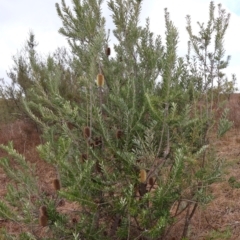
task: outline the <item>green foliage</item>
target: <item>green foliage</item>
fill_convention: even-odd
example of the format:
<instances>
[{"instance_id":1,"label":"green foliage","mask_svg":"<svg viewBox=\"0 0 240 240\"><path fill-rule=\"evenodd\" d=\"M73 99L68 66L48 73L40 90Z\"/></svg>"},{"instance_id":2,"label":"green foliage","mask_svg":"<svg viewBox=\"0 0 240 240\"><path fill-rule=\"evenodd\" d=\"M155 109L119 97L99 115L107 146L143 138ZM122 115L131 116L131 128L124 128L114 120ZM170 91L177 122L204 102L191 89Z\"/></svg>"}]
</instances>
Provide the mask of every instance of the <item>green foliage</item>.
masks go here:
<instances>
[{"instance_id":1,"label":"green foliage","mask_svg":"<svg viewBox=\"0 0 240 240\"><path fill-rule=\"evenodd\" d=\"M237 181L235 177L231 176L228 180L229 185L233 188L240 188L240 182Z\"/></svg>"},{"instance_id":2,"label":"green foliage","mask_svg":"<svg viewBox=\"0 0 240 240\"><path fill-rule=\"evenodd\" d=\"M210 232L209 236L206 237L207 240L224 239L230 239L232 235L231 230L228 226L226 229L227 230L219 231L215 230L211 231L211 234Z\"/></svg>"},{"instance_id":3,"label":"green foliage","mask_svg":"<svg viewBox=\"0 0 240 240\"><path fill-rule=\"evenodd\" d=\"M227 119L227 115L229 110L228 109L224 109L224 110L221 117L219 121L218 132L218 136L220 137L224 135L233 125L233 122L232 122Z\"/></svg>"},{"instance_id":4,"label":"green foliage","mask_svg":"<svg viewBox=\"0 0 240 240\"><path fill-rule=\"evenodd\" d=\"M225 109L219 121L216 115L222 100L219 96L227 90L223 87L219 92L214 87L215 80L222 88L223 74L221 70L227 66L229 59L223 61L224 54L223 41L229 18L221 8L218 18L214 18L214 4L210 4L209 22L206 28L201 23L199 36L193 35L189 16L187 26L191 43L186 60L177 56L178 31L170 19L169 13L165 9L166 41L164 46L159 35L155 38L149 27L148 19L144 28L138 25L141 8L141 1L129 0L108 1L115 27L113 33L117 40L114 49L116 56L110 57L106 52L109 40L109 34L105 32L105 20L101 12L102 0L73 1L73 11L62 1L61 6L56 4L57 12L63 23L60 33L68 38L72 56L60 51L50 55L45 61L39 58L35 49L34 35L30 34L27 60L19 58L16 76L25 81L17 81L21 87L24 110L42 129L44 142L37 148L42 159L56 168L57 179L61 184L54 194L47 196L39 186L34 167L13 149L12 145L0 147L10 153L17 166L13 168L9 159L5 158L1 160L1 165L12 180L5 200L9 206L2 202L2 216L10 220L9 207L16 207L17 221L26 224L28 231L21 235L29 239L33 236L39 239L157 239L166 237L177 217L186 211L186 219L181 238L186 237L189 224L199 204L204 204L212 199L207 187L220 177L221 162L212 154L212 150L207 141L209 132L217 126L219 138L231 127ZM40 237L35 229L43 226L39 221L42 216L47 217L46 229L48 238ZM63 201L78 206L73 210L61 211L58 204ZM103 74L105 82L103 86L97 82L97 74ZM209 51L210 39L215 36L213 53ZM42 206L46 207L47 215L40 215L39 210ZM24 67L20 72L19 60ZM193 56L190 52L192 46L194 52ZM29 201L34 196L35 201ZM15 191L14 184L18 187Z\"/></svg>"}]
</instances>

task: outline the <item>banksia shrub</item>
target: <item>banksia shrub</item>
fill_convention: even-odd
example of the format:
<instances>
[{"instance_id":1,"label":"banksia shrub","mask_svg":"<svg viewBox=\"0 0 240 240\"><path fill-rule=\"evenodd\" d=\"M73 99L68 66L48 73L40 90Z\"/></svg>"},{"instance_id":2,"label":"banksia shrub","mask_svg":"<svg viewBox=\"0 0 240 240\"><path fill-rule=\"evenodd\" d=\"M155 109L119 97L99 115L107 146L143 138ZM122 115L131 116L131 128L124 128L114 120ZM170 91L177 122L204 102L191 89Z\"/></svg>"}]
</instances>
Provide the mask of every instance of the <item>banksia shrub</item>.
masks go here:
<instances>
[{"instance_id":1,"label":"banksia shrub","mask_svg":"<svg viewBox=\"0 0 240 240\"><path fill-rule=\"evenodd\" d=\"M99 87L103 87L104 83L104 75L100 73L97 75L97 86Z\"/></svg>"},{"instance_id":2,"label":"banksia shrub","mask_svg":"<svg viewBox=\"0 0 240 240\"><path fill-rule=\"evenodd\" d=\"M13 159L2 159L0 165L15 182L9 190L6 200L18 217L14 218L7 212L3 213L1 200L0 219L13 219L22 223L36 221L34 209L30 204L27 213L25 203L29 201L29 196L37 196L37 201L46 204L42 209L38 218L40 226L46 226L49 222L51 234L55 239L166 239L165 233L170 236L171 224L175 223L175 218L186 213L184 232L178 236L182 239L186 236L186 231L197 205L208 201L207 189L214 179L219 179L219 161L213 157L208 158L208 132L216 126L211 84L220 78L211 73L220 71L217 67L221 61L222 45L225 25L228 21L223 14L217 18L210 19L211 30L202 28L200 38L191 36L192 42L189 47L194 47L193 62L190 55L187 60L176 55L178 33L172 22L167 11L165 12L166 30L166 46L162 45L160 36L155 38L149 27L148 21L142 28L138 24L140 9L137 1L107 1L114 19L116 43L114 47L116 55L110 58L111 51L108 47L108 37L104 31L105 21L101 14L101 1L85 1L72 1L74 6L68 8L62 0L62 9L56 4L59 16L63 19L64 26L59 31L70 40L71 56L61 65L62 59L49 58L45 64L34 58L35 54L28 52L30 66L26 65L26 73L33 88L24 99L27 112L41 127L44 141L37 148L41 158L58 170L60 178L53 181L54 194L39 194L35 173L32 168L25 172L27 165L12 147L9 151L21 166L13 171L10 165ZM198 49L203 43L215 36L216 43L217 62L210 48ZM183 213L172 216L173 204L184 199L188 202ZM220 136L230 126L224 116L218 127ZM60 198L69 205L60 209ZM201 66L213 66L210 73L207 67L202 70ZM12 191L25 191L19 195ZM34 233L29 223L29 232ZM207 58L201 63L202 55ZM200 159L196 163L190 159ZM215 8L211 6L212 16ZM203 183L199 186L195 184L199 182ZM223 66L228 64L223 60ZM12 74L17 78L22 76ZM191 27L187 26L191 34ZM104 236L107 230L108 237Z\"/></svg>"}]
</instances>

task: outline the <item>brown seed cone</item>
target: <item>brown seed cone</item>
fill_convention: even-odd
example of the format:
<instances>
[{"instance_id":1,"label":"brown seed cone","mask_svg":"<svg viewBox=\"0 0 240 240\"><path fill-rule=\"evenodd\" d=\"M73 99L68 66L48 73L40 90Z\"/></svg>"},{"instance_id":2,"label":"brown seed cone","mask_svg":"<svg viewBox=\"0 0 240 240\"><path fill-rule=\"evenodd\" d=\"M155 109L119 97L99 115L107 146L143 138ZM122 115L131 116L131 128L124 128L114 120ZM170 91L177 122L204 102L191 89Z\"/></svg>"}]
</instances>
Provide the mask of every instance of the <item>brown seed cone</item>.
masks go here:
<instances>
[{"instance_id":1,"label":"brown seed cone","mask_svg":"<svg viewBox=\"0 0 240 240\"><path fill-rule=\"evenodd\" d=\"M78 222L77 218L73 217L72 219L72 223L75 224L79 223Z\"/></svg>"},{"instance_id":2,"label":"brown seed cone","mask_svg":"<svg viewBox=\"0 0 240 240\"><path fill-rule=\"evenodd\" d=\"M100 73L97 75L97 86L99 87L103 87L104 83L104 75Z\"/></svg>"},{"instance_id":3,"label":"brown seed cone","mask_svg":"<svg viewBox=\"0 0 240 240\"><path fill-rule=\"evenodd\" d=\"M139 188L138 184L135 184L134 186L134 190L133 190L135 195L137 196L139 192Z\"/></svg>"},{"instance_id":4,"label":"brown seed cone","mask_svg":"<svg viewBox=\"0 0 240 240\"><path fill-rule=\"evenodd\" d=\"M95 143L91 140L89 140L88 143L89 146L94 149L95 145Z\"/></svg>"},{"instance_id":5,"label":"brown seed cone","mask_svg":"<svg viewBox=\"0 0 240 240\"><path fill-rule=\"evenodd\" d=\"M111 52L110 46L109 48L108 46L105 50L106 55L109 56L110 56Z\"/></svg>"},{"instance_id":6,"label":"brown seed cone","mask_svg":"<svg viewBox=\"0 0 240 240\"><path fill-rule=\"evenodd\" d=\"M74 128L74 124L70 123L72 122L67 122L67 125L70 130L72 130Z\"/></svg>"},{"instance_id":7,"label":"brown seed cone","mask_svg":"<svg viewBox=\"0 0 240 240\"><path fill-rule=\"evenodd\" d=\"M64 206L65 205L65 201L62 199L58 201L57 206L58 207Z\"/></svg>"},{"instance_id":8,"label":"brown seed cone","mask_svg":"<svg viewBox=\"0 0 240 240\"><path fill-rule=\"evenodd\" d=\"M47 207L44 205L40 207L39 210L40 215L44 215L47 216Z\"/></svg>"},{"instance_id":9,"label":"brown seed cone","mask_svg":"<svg viewBox=\"0 0 240 240\"><path fill-rule=\"evenodd\" d=\"M41 215L39 218L39 225L43 227L47 226L48 219L46 215Z\"/></svg>"},{"instance_id":10,"label":"brown seed cone","mask_svg":"<svg viewBox=\"0 0 240 240\"><path fill-rule=\"evenodd\" d=\"M86 162L87 158L88 160L88 155L84 153L81 155L81 158L82 162Z\"/></svg>"},{"instance_id":11,"label":"brown seed cone","mask_svg":"<svg viewBox=\"0 0 240 240\"><path fill-rule=\"evenodd\" d=\"M59 179L54 179L53 182L54 189L57 191L60 190L60 183Z\"/></svg>"},{"instance_id":12,"label":"brown seed cone","mask_svg":"<svg viewBox=\"0 0 240 240\"><path fill-rule=\"evenodd\" d=\"M89 138L90 136L90 132L91 134L90 129L87 125L86 128L85 126L83 132L84 138Z\"/></svg>"},{"instance_id":13,"label":"brown seed cone","mask_svg":"<svg viewBox=\"0 0 240 240\"><path fill-rule=\"evenodd\" d=\"M141 169L139 174L140 178L140 181L141 183L145 183L146 182L147 174L145 170L143 169Z\"/></svg>"},{"instance_id":14,"label":"brown seed cone","mask_svg":"<svg viewBox=\"0 0 240 240\"><path fill-rule=\"evenodd\" d=\"M122 138L123 134L123 131L119 129L118 129L116 133L116 138L118 139Z\"/></svg>"},{"instance_id":15,"label":"brown seed cone","mask_svg":"<svg viewBox=\"0 0 240 240\"><path fill-rule=\"evenodd\" d=\"M96 163L96 168L97 172L101 173L102 171L101 166L98 160Z\"/></svg>"},{"instance_id":16,"label":"brown seed cone","mask_svg":"<svg viewBox=\"0 0 240 240\"><path fill-rule=\"evenodd\" d=\"M109 196L114 197L114 191L109 191Z\"/></svg>"},{"instance_id":17,"label":"brown seed cone","mask_svg":"<svg viewBox=\"0 0 240 240\"><path fill-rule=\"evenodd\" d=\"M144 196L148 191L147 188L147 184L145 183L140 183L139 186L139 192L140 196Z\"/></svg>"},{"instance_id":18,"label":"brown seed cone","mask_svg":"<svg viewBox=\"0 0 240 240\"><path fill-rule=\"evenodd\" d=\"M153 177L150 177L149 179L149 183L152 187L154 185L154 181Z\"/></svg>"},{"instance_id":19,"label":"brown seed cone","mask_svg":"<svg viewBox=\"0 0 240 240\"><path fill-rule=\"evenodd\" d=\"M102 138L101 137L97 137L93 140L96 141L94 143L96 147L101 147L102 145Z\"/></svg>"}]
</instances>

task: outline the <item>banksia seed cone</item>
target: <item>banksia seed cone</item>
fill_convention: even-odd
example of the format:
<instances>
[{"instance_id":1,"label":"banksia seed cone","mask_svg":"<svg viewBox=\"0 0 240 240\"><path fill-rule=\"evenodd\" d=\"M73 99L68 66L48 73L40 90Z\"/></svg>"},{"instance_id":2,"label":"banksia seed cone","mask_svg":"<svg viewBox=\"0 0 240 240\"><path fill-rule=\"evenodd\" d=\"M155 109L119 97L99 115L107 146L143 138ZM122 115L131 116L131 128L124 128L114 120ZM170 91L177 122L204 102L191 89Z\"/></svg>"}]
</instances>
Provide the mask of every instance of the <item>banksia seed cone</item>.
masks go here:
<instances>
[{"instance_id":1,"label":"banksia seed cone","mask_svg":"<svg viewBox=\"0 0 240 240\"><path fill-rule=\"evenodd\" d=\"M62 199L58 201L60 202L56 203L58 204L56 205L60 207L65 205L65 201Z\"/></svg>"},{"instance_id":2,"label":"banksia seed cone","mask_svg":"<svg viewBox=\"0 0 240 240\"><path fill-rule=\"evenodd\" d=\"M71 130L75 127L74 126L71 122L67 122L67 125L70 130Z\"/></svg>"},{"instance_id":3,"label":"banksia seed cone","mask_svg":"<svg viewBox=\"0 0 240 240\"><path fill-rule=\"evenodd\" d=\"M78 222L77 218L73 217L72 219L72 223L75 224L79 223Z\"/></svg>"},{"instance_id":4,"label":"banksia seed cone","mask_svg":"<svg viewBox=\"0 0 240 240\"><path fill-rule=\"evenodd\" d=\"M96 163L96 168L97 172L101 173L102 171L101 166L98 160Z\"/></svg>"},{"instance_id":5,"label":"banksia seed cone","mask_svg":"<svg viewBox=\"0 0 240 240\"><path fill-rule=\"evenodd\" d=\"M88 158L87 154L83 153L81 156L82 163L83 162L85 162Z\"/></svg>"},{"instance_id":6,"label":"banksia seed cone","mask_svg":"<svg viewBox=\"0 0 240 240\"><path fill-rule=\"evenodd\" d=\"M88 143L89 146L94 149L95 145L95 143L91 140L89 140Z\"/></svg>"},{"instance_id":7,"label":"banksia seed cone","mask_svg":"<svg viewBox=\"0 0 240 240\"><path fill-rule=\"evenodd\" d=\"M47 226L48 219L46 215L41 215L39 218L39 222L40 226L44 227Z\"/></svg>"},{"instance_id":8,"label":"banksia seed cone","mask_svg":"<svg viewBox=\"0 0 240 240\"><path fill-rule=\"evenodd\" d=\"M118 129L116 133L116 138L119 139L123 136L123 132L122 131Z\"/></svg>"},{"instance_id":9,"label":"banksia seed cone","mask_svg":"<svg viewBox=\"0 0 240 240\"><path fill-rule=\"evenodd\" d=\"M57 191L60 190L60 183L59 179L54 179L53 182L54 189Z\"/></svg>"},{"instance_id":10,"label":"banksia seed cone","mask_svg":"<svg viewBox=\"0 0 240 240\"><path fill-rule=\"evenodd\" d=\"M44 206L41 206L39 210L40 214L40 215L44 215L47 216L47 210L46 206L42 205Z\"/></svg>"},{"instance_id":11,"label":"banksia seed cone","mask_svg":"<svg viewBox=\"0 0 240 240\"><path fill-rule=\"evenodd\" d=\"M114 191L109 191L109 196L114 197Z\"/></svg>"},{"instance_id":12,"label":"banksia seed cone","mask_svg":"<svg viewBox=\"0 0 240 240\"><path fill-rule=\"evenodd\" d=\"M154 181L153 177L150 177L149 179L149 183L152 187L154 185Z\"/></svg>"},{"instance_id":13,"label":"banksia seed cone","mask_svg":"<svg viewBox=\"0 0 240 240\"><path fill-rule=\"evenodd\" d=\"M97 86L99 87L103 87L104 83L104 78L103 74L99 73L97 76Z\"/></svg>"},{"instance_id":14,"label":"banksia seed cone","mask_svg":"<svg viewBox=\"0 0 240 240\"><path fill-rule=\"evenodd\" d=\"M105 51L106 55L109 56L110 56L111 52L111 51L110 47L107 47Z\"/></svg>"},{"instance_id":15,"label":"banksia seed cone","mask_svg":"<svg viewBox=\"0 0 240 240\"><path fill-rule=\"evenodd\" d=\"M140 183L139 185L139 189L138 189L140 196L144 196L148 191L147 190L147 184L145 183Z\"/></svg>"},{"instance_id":16,"label":"banksia seed cone","mask_svg":"<svg viewBox=\"0 0 240 240\"><path fill-rule=\"evenodd\" d=\"M102 145L102 138L101 137L97 137L96 136L95 141L94 143L96 147L101 147Z\"/></svg>"},{"instance_id":17,"label":"banksia seed cone","mask_svg":"<svg viewBox=\"0 0 240 240\"><path fill-rule=\"evenodd\" d=\"M141 183L145 183L146 182L147 174L145 170L143 169L141 169L140 172L139 177L140 175L140 181Z\"/></svg>"},{"instance_id":18,"label":"banksia seed cone","mask_svg":"<svg viewBox=\"0 0 240 240\"><path fill-rule=\"evenodd\" d=\"M83 132L84 138L89 138L90 136L90 129L87 125L86 128L85 126Z\"/></svg>"},{"instance_id":19,"label":"banksia seed cone","mask_svg":"<svg viewBox=\"0 0 240 240\"><path fill-rule=\"evenodd\" d=\"M138 184L135 184L134 187L134 194L137 196L139 192L139 188Z\"/></svg>"}]
</instances>

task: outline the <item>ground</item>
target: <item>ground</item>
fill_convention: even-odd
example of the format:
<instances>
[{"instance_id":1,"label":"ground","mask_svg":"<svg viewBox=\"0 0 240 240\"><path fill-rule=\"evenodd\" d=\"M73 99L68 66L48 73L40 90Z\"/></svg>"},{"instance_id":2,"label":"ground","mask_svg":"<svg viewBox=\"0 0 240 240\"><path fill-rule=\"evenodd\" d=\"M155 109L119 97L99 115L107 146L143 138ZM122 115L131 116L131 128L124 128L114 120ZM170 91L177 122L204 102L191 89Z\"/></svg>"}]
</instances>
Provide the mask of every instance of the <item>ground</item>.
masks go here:
<instances>
[{"instance_id":1,"label":"ground","mask_svg":"<svg viewBox=\"0 0 240 240\"><path fill-rule=\"evenodd\" d=\"M213 135L208 141L216 147L217 155L223 159L224 170L220 180L210 186L211 188L213 200L205 206L198 206L197 211L192 220L188 236L188 240L201 240L228 239L235 240L240 239L240 147L240 112L239 95L236 94L231 96L228 105L230 109L230 119L234 121L234 126L222 139L218 139ZM22 120L19 120L12 123L0 125L0 144L6 144L12 140L17 151L25 155L26 159L31 162L36 164L37 168L37 173L40 179L43 190L51 194L54 190L52 185L52 181L56 176L54 169L44 161L40 159L36 151L36 146L41 143L41 138L35 125ZM4 172L0 167L0 197L4 196L6 192L6 184L10 181ZM13 222L7 221L0 219L0 228L4 226L10 232L16 232L20 230ZM178 228L176 228L168 238L174 240L179 240ZM6 153L0 150L0 158L6 156ZM66 203L62 210L69 207ZM177 227L181 228L181 221Z\"/></svg>"}]
</instances>

